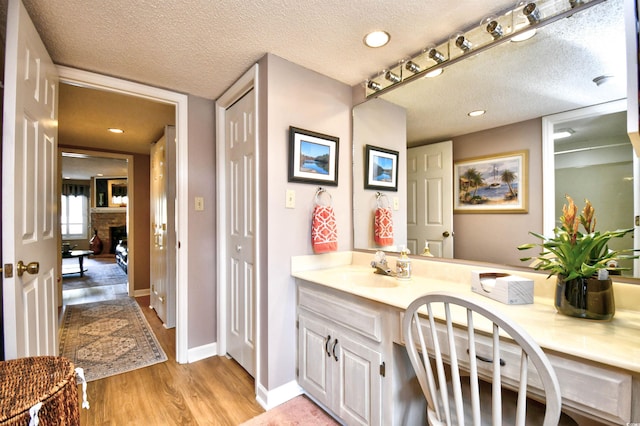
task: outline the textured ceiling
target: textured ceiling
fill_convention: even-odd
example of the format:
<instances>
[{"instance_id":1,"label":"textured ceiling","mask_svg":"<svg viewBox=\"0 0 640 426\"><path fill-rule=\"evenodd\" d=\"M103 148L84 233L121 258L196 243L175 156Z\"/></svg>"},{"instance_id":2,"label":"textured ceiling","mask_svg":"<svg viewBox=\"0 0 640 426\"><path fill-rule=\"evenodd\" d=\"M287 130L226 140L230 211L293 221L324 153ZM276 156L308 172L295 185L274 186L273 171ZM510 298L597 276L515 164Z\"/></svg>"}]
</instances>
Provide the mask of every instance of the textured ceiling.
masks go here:
<instances>
[{"instance_id":1,"label":"textured ceiling","mask_svg":"<svg viewBox=\"0 0 640 426\"><path fill-rule=\"evenodd\" d=\"M552 23L538 31L532 39L519 43L507 42L447 67L441 76L416 80L381 97L406 108L408 117L407 138L410 146L446 140L456 136L614 100L626 98L626 72L623 0L609 0L572 16ZM592 79L602 75L614 76L605 84L597 87ZM486 114L480 117L469 117L467 113L477 109L487 110Z\"/></svg>"},{"instance_id":2,"label":"textured ceiling","mask_svg":"<svg viewBox=\"0 0 640 426\"><path fill-rule=\"evenodd\" d=\"M306 0L175 0L169 1L147 0L110 0L106 2L79 0L24 0L25 5L55 63L158 86L211 99L219 97L242 73L268 52L350 85L358 84L373 74L407 55L417 53L428 44L441 41L456 31L478 24L483 17L513 6L514 0L494 0L489 4L475 0L444 1L440 0L403 0L398 2L375 0ZM363 36L373 29L383 29L391 34L391 43L380 49L368 49L362 42Z\"/></svg>"},{"instance_id":3,"label":"textured ceiling","mask_svg":"<svg viewBox=\"0 0 640 426\"><path fill-rule=\"evenodd\" d=\"M477 1L405 0L398 2L371 0L342 1L256 0L227 0L215 1L189 0L157 1L112 0L98 4L84 0L23 1L55 63L100 73L215 100L246 70L268 52L350 85L356 85L404 57L415 54L428 45L446 40L452 33L477 25L481 19L514 6L514 0ZM591 8L600 12L589 14L595 20L572 29L569 24L578 16L551 25L563 27L560 31L565 41L558 41L546 27L527 43L507 43L451 66L437 81L458 77L449 83L424 89L417 81L391 92L383 97L408 108L408 141L413 144L439 140L466 133L578 107L592 102L593 76L615 71L619 84L602 86L600 99L624 97L624 45L621 0L610 0ZM79 95L72 89L61 88L60 139L62 145L94 144L107 149L148 153L149 139L135 144L143 129L127 130L124 138L103 142L104 135L90 130L89 125L101 133L107 121L80 115L92 110L88 107L78 108L80 100L64 100L65 93ZM366 48L362 42L364 34L374 29L382 29L391 33L391 43L380 49ZM129 118L144 119L143 107L126 102L115 108ZM477 105L489 112L475 122L467 120L466 113ZM135 124L129 119L130 127L150 125L145 119ZM108 101L97 102L106 115ZM594 57L594 47L609 55ZM166 120L163 116L154 126L164 126ZM85 128L74 128L82 122ZM542 50L532 53L535 46Z\"/></svg>"}]
</instances>

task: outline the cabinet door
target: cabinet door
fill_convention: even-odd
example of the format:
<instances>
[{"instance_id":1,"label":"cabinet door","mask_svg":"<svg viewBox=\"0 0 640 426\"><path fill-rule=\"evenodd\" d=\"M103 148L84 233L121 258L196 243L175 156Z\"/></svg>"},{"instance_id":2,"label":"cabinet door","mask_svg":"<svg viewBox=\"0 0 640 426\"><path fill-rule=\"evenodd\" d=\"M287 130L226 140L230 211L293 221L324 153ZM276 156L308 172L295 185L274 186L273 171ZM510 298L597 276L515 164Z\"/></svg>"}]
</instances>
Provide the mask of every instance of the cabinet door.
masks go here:
<instances>
[{"instance_id":1,"label":"cabinet door","mask_svg":"<svg viewBox=\"0 0 640 426\"><path fill-rule=\"evenodd\" d=\"M319 401L329 407L331 406L331 399L332 395L331 388L331 366L333 359L329 355L329 345L335 338L328 327L321 322L311 319L304 315L299 315L299 343L298 360L299 372L298 377L299 385Z\"/></svg>"},{"instance_id":2,"label":"cabinet door","mask_svg":"<svg viewBox=\"0 0 640 426\"><path fill-rule=\"evenodd\" d=\"M380 425L382 408L381 404L382 380L380 373L380 366L382 362L382 357L380 353L345 337L344 335L337 335L338 342L335 346L336 361L333 355L334 338L331 344L334 375L334 386L335 398L339 398L334 407L340 418L350 425Z\"/></svg>"}]
</instances>

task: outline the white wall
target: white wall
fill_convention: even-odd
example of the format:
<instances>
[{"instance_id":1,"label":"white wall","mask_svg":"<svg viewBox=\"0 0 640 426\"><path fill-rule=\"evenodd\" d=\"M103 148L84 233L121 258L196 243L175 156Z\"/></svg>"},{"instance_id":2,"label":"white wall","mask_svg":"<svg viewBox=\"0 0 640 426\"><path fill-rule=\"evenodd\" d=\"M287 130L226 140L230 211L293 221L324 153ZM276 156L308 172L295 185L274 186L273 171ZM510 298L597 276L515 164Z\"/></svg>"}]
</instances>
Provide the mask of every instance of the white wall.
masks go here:
<instances>
[{"instance_id":1,"label":"white wall","mask_svg":"<svg viewBox=\"0 0 640 426\"><path fill-rule=\"evenodd\" d=\"M291 256L312 254L310 230L314 196L318 185L288 182L288 137L289 125L339 138L338 187L324 186L332 196L338 226L338 250L349 250L353 247L352 226L351 119L352 99L351 87L268 53L260 62L260 136L261 191L266 191L266 217L260 218L262 228L267 232L265 246L262 296L261 365L259 383L262 387L271 390L296 380L297 351L296 306L295 282L291 275ZM294 209L285 209L285 195L287 188L295 191L296 205Z\"/></svg>"}]
</instances>

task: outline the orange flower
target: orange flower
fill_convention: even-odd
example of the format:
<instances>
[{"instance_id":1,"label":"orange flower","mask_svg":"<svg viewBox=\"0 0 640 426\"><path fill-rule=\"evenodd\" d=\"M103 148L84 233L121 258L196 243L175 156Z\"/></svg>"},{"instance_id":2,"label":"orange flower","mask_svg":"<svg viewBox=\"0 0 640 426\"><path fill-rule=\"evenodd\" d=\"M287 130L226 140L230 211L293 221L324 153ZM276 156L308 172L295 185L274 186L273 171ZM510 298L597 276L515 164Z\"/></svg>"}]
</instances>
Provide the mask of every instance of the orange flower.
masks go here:
<instances>
[{"instance_id":1,"label":"orange flower","mask_svg":"<svg viewBox=\"0 0 640 426\"><path fill-rule=\"evenodd\" d=\"M595 225L596 221L594 215L594 209L589 200L585 198L585 203L586 203L581 216L580 215L580 220L586 231L588 233L595 231ZM593 227L592 225L593 222Z\"/></svg>"},{"instance_id":2,"label":"orange flower","mask_svg":"<svg viewBox=\"0 0 640 426\"><path fill-rule=\"evenodd\" d=\"M563 216L560 218L562 223L562 228L569 234L570 238L572 244L575 243L577 236L579 223L580 223L576 216L577 212L577 207L571 197L567 195L565 196L569 203L567 206L567 204L563 205Z\"/></svg>"}]
</instances>

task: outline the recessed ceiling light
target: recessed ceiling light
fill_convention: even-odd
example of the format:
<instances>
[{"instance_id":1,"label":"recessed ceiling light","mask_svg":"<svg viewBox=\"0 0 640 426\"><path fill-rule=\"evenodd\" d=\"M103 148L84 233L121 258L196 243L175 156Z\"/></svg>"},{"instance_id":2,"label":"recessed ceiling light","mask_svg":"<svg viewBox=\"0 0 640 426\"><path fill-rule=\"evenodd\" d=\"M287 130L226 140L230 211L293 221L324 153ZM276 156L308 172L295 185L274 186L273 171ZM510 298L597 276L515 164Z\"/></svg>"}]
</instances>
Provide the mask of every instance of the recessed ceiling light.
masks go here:
<instances>
[{"instance_id":1,"label":"recessed ceiling light","mask_svg":"<svg viewBox=\"0 0 640 426\"><path fill-rule=\"evenodd\" d=\"M425 76L427 78L431 78L436 77L442 74L443 72L443 68L439 68L432 71L426 73Z\"/></svg>"},{"instance_id":2,"label":"recessed ceiling light","mask_svg":"<svg viewBox=\"0 0 640 426\"><path fill-rule=\"evenodd\" d=\"M64 176L63 179L68 180L70 180L72 178L68 176Z\"/></svg>"},{"instance_id":3,"label":"recessed ceiling light","mask_svg":"<svg viewBox=\"0 0 640 426\"><path fill-rule=\"evenodd\" d=\"M120 134L124 133L124 130L117 128L108 128L108 131L113 133Z\"/></svg>"},{"instance_id":4,"label":"recessed ceiling light","mask_svg":"<svg viewBox=\"0 0 640 426\"><path fill-rule=\"evenodd\" d=\"M486 112L486 110L476 110L469 112L467 115L471 117L477 117L485 114Z\"/></svg>"},{"instance_id":5,"label":"recessed ceiling light","mask_svg":"<svg viewBox=\"0 0 640 426\"><path fill-rule=\"evenodd\" d=\"M105 176L101 173L97 173L96 176L100 177Z\"/></svg>"},{"instance_id":6,"label":"recessed ceiling light","mask_svg":"<svg viewBox=\"0 0 640 426\"><path fill-rule=\"evenodd\" d=\"M385 31L373 31L365 36L363 40L366 46L374 48L381 47L387 44L390 39L390 35Z\"/></svg>"}]
</instances>

